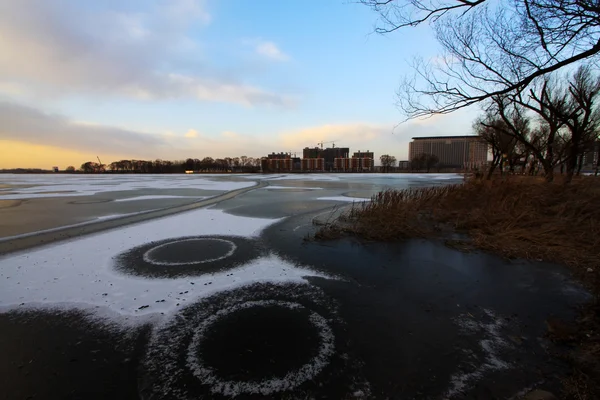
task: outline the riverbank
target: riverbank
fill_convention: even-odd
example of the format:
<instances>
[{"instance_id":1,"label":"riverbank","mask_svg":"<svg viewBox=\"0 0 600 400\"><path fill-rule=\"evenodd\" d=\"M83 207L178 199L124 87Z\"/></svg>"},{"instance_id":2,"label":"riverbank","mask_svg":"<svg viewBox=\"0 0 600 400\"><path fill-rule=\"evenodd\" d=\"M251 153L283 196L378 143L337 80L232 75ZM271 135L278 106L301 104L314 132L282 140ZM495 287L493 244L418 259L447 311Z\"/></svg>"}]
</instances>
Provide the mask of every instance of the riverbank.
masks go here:
<instances>
[{"instance_id":1,"label":"riverbank","mask_svg":"<svg viewBox=\"0 0 600 400\"><path fill-rule=\"evenodd\" d=\"M570 267L574 274L596 297L583 311L576 325L570 326L559 320L548 319L548 337L572 349L560 355L568 360L573 368L572 374L564 379L565 398L596 398L600 390L600 344L600 224L600 180L588 176L565 186L559 183L549 184L531 179L514 178L489 181L474 180L457 185L380 192L368 202L355 205L335 221L324 226L316 233L315 238L325 240L348 235L371 241L393 242L416 237L441 238L447 246L465 251L482 250L510 258L552 262Z\"/></svg>"}]
</instances>

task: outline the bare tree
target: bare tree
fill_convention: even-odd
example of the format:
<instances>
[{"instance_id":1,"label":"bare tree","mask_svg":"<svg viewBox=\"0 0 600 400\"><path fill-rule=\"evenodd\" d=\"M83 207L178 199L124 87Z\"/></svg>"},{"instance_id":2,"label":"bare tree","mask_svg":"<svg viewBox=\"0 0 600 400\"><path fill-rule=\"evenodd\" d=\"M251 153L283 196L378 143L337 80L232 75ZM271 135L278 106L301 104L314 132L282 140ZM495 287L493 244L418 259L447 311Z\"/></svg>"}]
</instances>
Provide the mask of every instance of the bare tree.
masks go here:
<instances>
[{"instance_id":1,"label":"bare tree","mask_svg":"<svg viewBox=\"0 0 600 400\"><path fill-rule=\"evenodd\" d=\"M600 7L597 0L502 0L492 3L485 0L359 0L379 14L381 23L376 32L384 34L426 23L431 25L444 52L431 63L416 59L414 65L415 75L406 79L398 91L399 105L408 118L448 113L494 97L521 92L538 78L577 62L587 59L597 60L600 53Z\"/></svg>"},{"instance_id":2,"label":"bare tree","mask_svg":"<svg viewBox=\"0 0 600 400\"><path fill-rule=\"evenodd\" d=\"M425 164L427 173L429 173L431 168L439 164L439 157L433 154L426 154L425 157Z\"/></svg>"},{"instance_id":3,"label":"bare tree","mask_svg":"<svg viewBox=\"0 0 600 400\"><path fill-rule=\"evenodd\" d=\"M509 128L503 120L495 114L488 112L485 116L478 119L474 122L473 126L475 133L488 143L492 151L492 161L486 179L490 180L496 168L499 166L502 174L504 167L504 161L508 159L513 160L518 156L516 151L518 142L516 138L508 133Z\"/></svg>"},{"instance_id":4,"label":"bare tree","mask_svg":"<svg viewBox=\"0 0 600 400\"><path fill-rule=\"evenodd\" d=\"M600 124L600 110L595 103L600 91L600 77L592 73L589 66L582 66L572 75L560 79L555 75L550 75L534 82L527 92L518 92L492 98L485 117L476 121L476 125L480 125L478 131L492 146L499 146L492 141L497 139L493 134L501 133L516 140L522 154L532 155L542 165L547 182L553 181L555 167L560 164L562 173L566 165L567 171L566 183L570 182L574 173L581 162L586 148L590 147L595 142ZM530 129L529 124L536 120L539 124L536 128ZM506 154L506 148L501 151ZM532 120L531 115L537 118Z\"/></svg>"},{"instance_id":5,"label":"bare tree","mask_svg":"<svg viewBox=\"0 0 600 400\"><path fill-rule=\"evenodd\" d=\"M202 160L198 160L198 164L199 168L206 172L207 171L209 171L215 167L215 160L211 157L204 157Z\"/></svg>"},{"instance_id":6,"label":"bare tree","mask_svg":"<svg viewBox=\"0 0 600 400\"><path fill-rule=\"evenodd\" d=\"M186 159L184 164L185 170L190 171L194 171L195 164L194 159L190 158L189 158L187 159Z\"/></svg>"},{"instance_id":7,"label":"bare tree","mask_svg":"<svg viewBox=\"0 0 600 400\"><path fill-rule=\"evenodd\" d=\"M107 167L103 164L97 163L96 162L88 161L81 165L80 169L85 173L101 173L105 171L105 167Z\"/></svg>"},{"instance_id":8,"label":"bare tree","mask_svg":"<svg viewBox=\"0 0 600 400\"><path fill-rule=\"evenodd\" d=\"M561 134L561 130L564 125L564 119L561 115L566 112L567 104L567 94L557 81L554 76L546 76L542 80L535 83L529 91L529 95L526 97L520 92L516 94L513 98L517 103L536 114L540 121L540 126L535 137L535 143L531 143L541 151L545 150L545 165L544 167L547 181L551 181L553 177L552 172L556 165L562 163L562 158L565 148L565 138Z\"/></svg>"},{"instance_id":9,"label":"bare tree","mask_svg":"<svg viewBox=\"0 0 600 400\"><path fill-rule=\"evenodd\" d=\"M386 155L381 155L380 158L381 166L384 172L390 172L390 171L396 164L396 158L393 156L385 154Z\"/></svg>"},{"instance_id":10,"label":"bare tree","mask_svg":"<svg viewBox=\"0 0 600 400\"><path fill-rule=\"evenodd\" d=\"M433 154L426 153L422 153L415 156L411 161L411 167L416 170L425 169L428 174L431 169L439 163L439 157Z\"/></svg>"},{"instance_id":11,"label":"bare tree","mask_svg":"<svg viewBox=\"0 0 600 400\"><path fill-rule=\"evenodd\" d=\"M598 175L600 171L600 131L598 132L597 133L597 142L595 147L594 150L596 154L595 156L596 158L596 163L595 167L594 176L598 176Z\"/></svg>"},{"instance_id":12,"label":"bare tree","mask_svg":"<svg viewBox=\"0 0 600 400\"><path fill-rule=\"evenodd\" d=\"M504 134L513 138L522 145L524 150L532 155L543 167L546 181L551 182L554 178L554 169L560 160L553 152L548 152L548 138L554 134L547 124L541 124L535 131L530 128L531 120L527 113L527 108L523 106L520 102L516 101L514 96L498 96L493 98L492 106L488 110L488 112L495 112L502 121L504 125L495 127L501 129ZM483 120L482 125L492 127Z\"/></svg>"},{"instance_id":13,"label":"bare tree","mask_svg":"<svg viewBox=\"0 0 600 400\"><path fill-rule=\"evenodd\" d=\"M562 157L565 147L565 141L561 134L561 130L564 126L564 119L561 114L566 112L568 94L554 76L546 76L533 83L527 92L517 92L511 95L495 96L492 100L494 109L507 127L506 134L515 138L525 154L530 154L541 163L547 182L553 181L554 176L554 167L562 162ZM533 131L528 130L528 126L531 119L527 116L527 112L536 116L540 125Z\"/></svg>"},{"instance_id":14,"label":"bare tree","mask_svg":"<svg viewBox=\"0 0 600 400\"><path fill-rule=\"evenodd\" d=\"M600 77L593 75L589 67L580 67L574 74L568 89L570 95L568 111L564 112L561 116L570 133L570 140L568 145L567 164L567 172L566 183L571 181L578 163L578 158L583 159L585 149L596 140L600 126L600 108L595 105L600 93Z\"/></svg>"},{"instance_id":15,"label":"bare tree","mask_svg":"<svg viewBox=\"0 0 600 400\"><path fill-rule=\"evenodd\" d=\"M233 158L232 159L232 169L235 173L235 171L239 172L241 164L241 161L239 157L235 157Z\"/></svg>"}]
</instances>

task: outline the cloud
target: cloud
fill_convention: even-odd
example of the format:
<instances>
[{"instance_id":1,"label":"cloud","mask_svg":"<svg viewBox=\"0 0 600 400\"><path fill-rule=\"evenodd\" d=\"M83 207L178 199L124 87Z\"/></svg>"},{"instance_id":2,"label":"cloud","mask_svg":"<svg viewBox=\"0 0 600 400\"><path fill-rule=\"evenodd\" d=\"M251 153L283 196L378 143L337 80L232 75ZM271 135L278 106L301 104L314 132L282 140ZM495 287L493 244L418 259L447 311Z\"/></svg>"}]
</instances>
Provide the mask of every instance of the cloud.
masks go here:
<instances>
[{"instance_id":1,"label":"cloud","mask_svg":"<svg viewBox=\"0 0 600 400\"><path fill-rule=\"evenodd\" d=\"M244 82L238 78L221 76L216 70L212 72L208 61L201 62L202 52L195 47L196 43L186 34L191 28L209 23L211 17L203 3L197 0L178 0L143 2L145 10L133 12L120 2L110 2L112 9L105 7L108 3L72 2L60 2L45 0L20 0L4 2L0 5L0 87L11 89L28 90L32 98L41 94L54 97L58 95L87 94L126 97L145 100L189 98L205 101L213 101L252 105L290 106L294 103L287 97ZM190 57L194 58L195 73L186 72Z\"/></svg>"},{"instance_id":2,"label":"cloud","mask_svg":"<svg viewBox=\"0 0 600 400\"><path fill-rule=\"evenodd\" d=\"M223 131L221 134L222 137L228 140L233 140L242 138L242 136L235 132L231 131Z\"/></svg>"},{"instance_id":3,"label":"cloud","mask_svg":"<svg viewBox=\"0 0 600 400\"><path fill-rule=\"evenodd\" d=\"M267 41L257 43L255 50L257 54L261 55L273 60L278 61L289 61L289 56L280 50L275 43Z\"/></svg>"},{"instance_id":4,"label":"cloud","mask_svg":"<svg viewBox=\"0 0 600 400\"><path fill-rule=\"evenodd\" d=\"M189 138L197 138L199 134L197 133L199 132L193 129L189 129L185 134L184 137Z\"/></svg>"},{"instance_id":5,"label":"cloud","mask_svg":"<svg viewBox=\"0 0 600 400\"><path fill-rule=\"evenodd\" d=\"M91 154L100 156L104 162L116 161L116 157L146 159L176 159L212 157L216 158L241 156L262 157L272 152L291 151L301 155L304 147L314 147L321 141L329 142L335 141L335 147L349 147L351 151L368 150L374 151L376 158L385 153L394 155L399 159L406 159L409 140L413 136L440 134L439 129L426 125L407 123L392 131L393 126L373 124L363 122L326 124L289 130L252 134L230 130L207 133L202 126L182 131L173 130L155 134L90 123L77 122L64 116L50 114L28 106L0 101L0 141L16 148L25 149L27 144L32 148L36 146L53 146L54 150L38 149L37 154L56 152L59 148L63 153L70 150L70 163L85 162ZM22 166L30 166L40 162L41 158L30 151L22 150L22 154L13 162ZM76 162L75 152L80 152L82 159ZM327 142L326 147L333 145ZM458 131L453 133L466 134ZM0 160L2 164L8 161Z\"/></svg>"},{"instance_id":6,"label":"cloud","mask_svg":"<svg viewBox=\"0 0 600 400\"><path fill-rule=\"evenodd\" d=\"M189 18L197 19L207 24L213 19L206 9L204 1L192 0L170 0L170 4L166 11L175 20L185 20Z\"/></svg>"},{"instance_id":7,"label":"cloud","mask_svg":"<svg viewBox=\"0 0 600 400\"><path fill-rule=\"evenodd\" d=\"M269 92L252 86L236 83L217 82L179 74L169 74L167 78L164 86L154 86L151 91L147 91L139 87L127 88L132 91L130 95L142 98L174 98L185 95L201 100L235 103L250 106L258 104L262 104L286 107L293 107L295 103L295 99L290 96L281 95Z\"/></svg>"},{"instance_id":8,"label":"cloud","mask_svg":"<svg viewBox=\"0 0 600 400\"><path fill-rule=\"evenodd\" d=\"M158 135L149 134L108 126L75 122L61 115L51 115L30 107L6 102L0 102L0 140L15 141L39 145L51 146L86 152L92 151L98 154L126 154L137 157L154 158L169 150L170 144Z\"/></svg>"},{"instance_id":9,"label":"cloud","mask_svg":"<svg viewBox=\"0 0 600 400\"><path fill-rule=\"evenodd\" d=\"M391 133L390 127L386 126L376 125L361 123L347 123L345 124L328 124L285 132L279 135L281 143L284 147L296 148L315 147L320 142L336 142L336 146L341 147L354 147L358 145L364 147L367 143L379 138L383 135ZM326 146L331 146L331 143L327 143Z\"/></svg>"},{"instance_id":10,"label":"cloud","mask_svg":"<svg viewBox=\"0 0 600 400\"><path fill-rule=\"evenodd\" d=\"M402 124L395 129L390 125L373 124L363 122L326 124L289 130L251 134L229 130L207 133L204 127L191 128L186 131L171 131L155 134L84 122L77 122L64 116L50 114L28 106L0 101L0 141L13 147L21 149L38 147L36 151L23 150L16 159L10 150L0 154L0 164L7 163L6 159L12 157L14 165L25 166L41 165L41 154L54 153L56 157L70 151L70 160L76 160L75 152L81 153L81 163L89 158L89 154L100 155L104 162L114 161L117 157L147 159L175 159L212 157L216 158L246 155L254 157L264 156L272 152L291 151L301 155L304 147L315 147L320 141L329 142L334 141L336 147L349 147L351 151L368 150L374 151L377 159L381 154L393 154L399 159L407 159L408 143L411 137L450 134L468 134L468 121L463 124L451 117L444 118L439 124L430 125L421 121ZM449 132L443 126L453 125L456 130ZM44 149L39 146L53 146ZM103 155L113 159L105 160ZM328 148L333 143L325 143Z\"/></svg>"}]
</instances>

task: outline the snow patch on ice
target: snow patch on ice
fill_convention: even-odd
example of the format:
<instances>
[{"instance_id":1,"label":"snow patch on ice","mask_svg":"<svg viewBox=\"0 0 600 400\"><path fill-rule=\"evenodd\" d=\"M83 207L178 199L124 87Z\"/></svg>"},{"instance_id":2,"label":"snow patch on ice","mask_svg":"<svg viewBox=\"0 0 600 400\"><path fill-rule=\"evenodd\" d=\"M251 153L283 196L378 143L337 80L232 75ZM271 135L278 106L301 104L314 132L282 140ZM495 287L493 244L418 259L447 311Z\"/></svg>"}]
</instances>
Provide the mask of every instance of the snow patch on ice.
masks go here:
<instances>
[{"instance_id":1,"label":"snow patch on ice","mask_svg":"<svg viewBox=\"0 0 600 400\"><path fill-rule=\"evenodd\" d=\"M219 319L236 311L259 306L263 307L274 306L284 307L292 310L297 309L306 309L301 304L292 302L271 300L258 300L245 302L219 311L206 319L199 325L188 348L187 363L194 376L204 384L210 385L212 393L235 397L241 394L259 394L267 396L277 392L294 389L301 384L316 377L329 363L329 359L334 352L335 348L334 344L335 338L331 329L326 319L314 311L310 311L309 320L317 329L320 340L318 352L313 358L296 370L288 372L284 377L280 378L275 377L256 382L236 381L226 381L218 378L213 368L207 366L199 355L197 350L205 336L206 331Z\"/></svg>"},{"instance_id":2,"label":"snow patch on ice","mask_svg":"<svg viewBox=\"0 0 600 400\"><path fill-rule=\"evenodd\" d=\"M0 312L22 307L32 303L51 305L61 303L91 305L104 307L123 315L144 315L154 313L170 313L187 304L220 291L263 280L278 281L304 281L305 276L326 276L315 271L298 267L272 255L223 272L185 278L169 279L151 279L122 274L115 270L113 257L122 252L149 242L195 235L227 235L247 237L257 236L263 229L280 220L242 217L228 214L220 210L201 209L99 233L18 254L0 257Z\"/></svg>"},{"instance_id":3,"label":"snow patch on ice","mask_svg":"<svg viewBox=\"0 0 600 400\"><path fill-rule=\"evenodd\" d=\"M204 238L200 239L196 238L190 238L192 239L177 240L159 245L150 249L143 254L143 260L154 265L171 266L175 266L197 264L212 262L220 260L231 256L236 251L237 247L232 241L218 238ZM166 247L175 243L185 242L188 241L212 241L225 243L229 245L229 250L221 256L210 259L205 259L182 262L173 262L157 260L152 257L152 253L159 249Z\"/></svg>"},{"instance_id":4,"label":"snow patch on ice","mask_svg":"<svg viewBox=\"0 0 600 400\"><path fill-rule=\"evenodd\" d=\"M492 311L484 308L483 313L485 314L482 318L478 319L469 314L464 314L458 317L455 322L461 330L463 334L471 336L476 335L483 335L483 339L479 341L479 357L473 350L465 349L466 358L469 359L468 366L469 371L461 371L453 375L450 380L451 385L446 394L446 398L450 399L456 396L462 396L467 389L471 387L486 374L491 372L510 368L511 363L502 359L501 351L509 350L513 347L502 337L501 329L505 326L505 322Z\"/></svg>"},{"instance_id":5,"label":"snow patch on ice","mask_svg":"<svg viewBox=\"0 0 600 400\"><path fill-rule=\"evenodd\" d=\"M229 310L253 302L273 301L273 295L285 302L296 303L309 310L313 310L312 305L319 305L319 315L325 319L325 326L331 327L335 324L340 324L337 304L319 288L304 282L275 282L268 280L256 284L249 284L232 291L223 292L210 299L194 304L180 313L163 319L155 326L147 347L147 351L142 361L143 367L146 372L141 382L151 397L187 400L192 397L198 397L198 393L189 393L185 384L200 364L188 360L193 346L192 342L199 326L205 326L205 321L222 310ZM349 390L361 390L366 393L370 393L368 382L357 382ZM240 385L221 389L233 391L241 389ZM321 325L324 321L317 318L313 323ZM281 389L288 387L286 383L281 382Z\"/></svg>"}]
</instances>

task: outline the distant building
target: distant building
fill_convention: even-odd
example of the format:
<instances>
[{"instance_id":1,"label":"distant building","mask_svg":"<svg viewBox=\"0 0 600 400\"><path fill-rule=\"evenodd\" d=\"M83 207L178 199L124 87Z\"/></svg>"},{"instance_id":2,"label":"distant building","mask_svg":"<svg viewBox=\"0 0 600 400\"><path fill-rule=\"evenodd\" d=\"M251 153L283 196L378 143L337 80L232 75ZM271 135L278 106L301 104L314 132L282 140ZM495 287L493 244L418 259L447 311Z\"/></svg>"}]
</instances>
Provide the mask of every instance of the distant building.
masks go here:
<instances>
[{"instance_id":1,"label":"distant building","mask_svg":"<svg viewBox=\"0 0 600 400\"><path fill-rule=\"evenodd\" d=\"M295 171L301 171L301 158L297 157L293 157L291 158L292 162L292 169Z\"/></svg>"},{"instance_id":2,"label":"distant building","mask_svg":"<svg viewBox=\"0 0 600 400\"><path fill-rule=\"evenodd\" d=\"M283 158L279 159L271 158L266 158L261 161L261 165L263 172L271 172L292 171L293 169L293 163L291 158Z\"/></svg>"},{"instance_id":3,"label":"distant building","mask_svg":"<svg viewBox=\"0 0 600 400\"><path fill-rule=\"evenodd\" d=\"M275 153L273 152L266 157L269 159L286 159L291 158L291 155L288 153L283 152L279 153Z\"/></svg>"},{"instance_id":4,"label":"distant building","mask_svg":"<svg viewBox=\"0 0 600 400\"><path fill-rule=\"evenodd\" d=\"M334 171L339 172L368 172L372 171L373 167L373 158L363 158L353 157L351 158L334 158Z\"/></svg>"},{"instance_id":5,"label":"distant building","mask_svg":"<svg viewBox=\"0 0 600 400\"><path fill-rule=\"evenodd\" d=\"M307 147L303 149L303 158L306 159L311 159L322 158L323 156L323 149L322 149L318 147L310 148Z\"/></svg>"},{"instance_id":6,"label":"distant building","mask_svg":"<svg viewBox=\"0 0 600 400\"><path fill-rule=\"evenodd\" d=\"M301 170L304 172L323 172L325 169L325 162L323 158L303 158L301 161Z\"/></svg>"},{"instance_id":7,"label":"distant building","mask_svg":"<svg viewBox=\"0 0 600 400\"><path fill-rule=\"evenodd\" d=\"M402 170L406 170L410 168L410 161L406 160L401 160L403 161L398 161L398 168Z\"/></svg>"},{"instance_id":8,"label":"distant building","mask_svg":"<svg viewBox=\"0 0 600 400\"><path fill-rule=\"evenodd\" d=\"M336 147L328 148L323 149L319 147L309 148L307 147L303 149L303 159L324 159L324 171L330 171L334 170L334 163L336 158L348 158L350 150L349 148Z\"/></svg>"},{"instance_id":9,"label":"distant building","mask_svg":"<svg viewBox=\"0 0 600 400\"><path fill-rule=\"evenodd\" d=\"M266 157L261 158L261 168L263 172L300 171L301 169L301 159L296 157L292 157L287 153L273 153ZM281 158L273 158L270 156L278 156Z\"/></svg>"},{"instance_id":10,"label":"distant building","mask_svg":"<svg viewBox=\"0 0 600 400\"><path fill-rule=\"evenodd\" d=\"M333 148L327 148L323 150L323 156L325 163L325 171L332 171L334 168L334 163L336 158L349 158L350 148L335 147Z\"/></svg>"},{"instance_id":11,"label":"distant building","mask_svg":"<svg viewBox=\"0 0 600 400\"><path fill-rule=\"evenodd\" d=\"M352 157L355 158L367 158L374 159L374 153L367 150L366 152L362 152L359 150L358 152L354 152Z\"/></svg>"},{"instance_id":12,"label":"distant building","mask_svg":"<svg viewBox=\"0 0 600 400\"><path fill-rule=\"evenodd\" d=\"M600 141L596 141L588 146L584 152L583 156L582 169L585 170L594 170L598 162L600 155Z\"/></svg>"},{"instance_id":13,"label":"distant building","mask_svg":"<svg viewBox=\"0 0 600 400\"><path fill-rule=\"evenodd\" d=\"M483 166L487 164L488 152L488 144L478 136L447 136L425 137L414 137L412 142L409 143L409 160L411 161L421 154L432 154L438 157L440 166L456 168L473 168Z\"/></svg>"}]
</instances>

